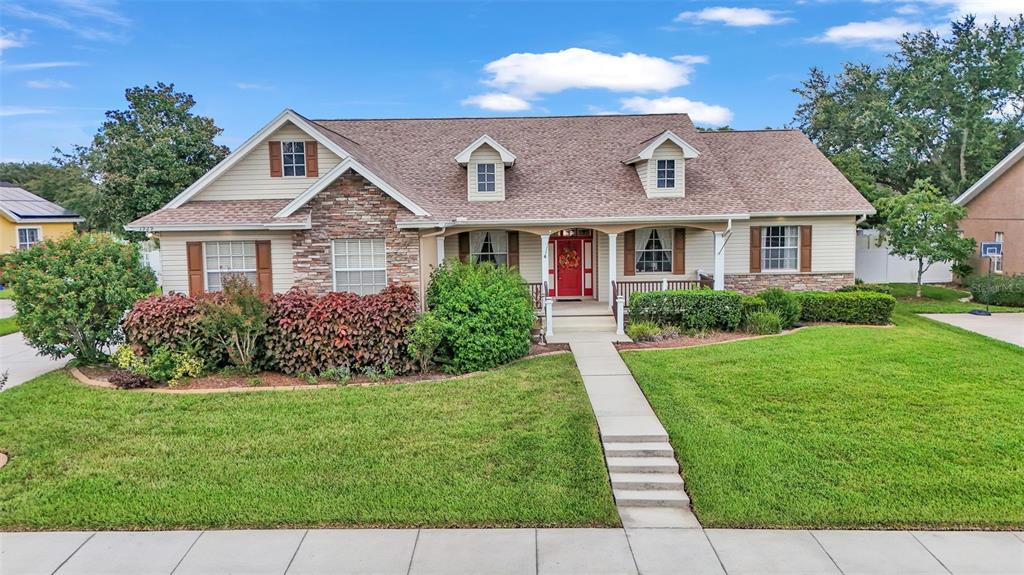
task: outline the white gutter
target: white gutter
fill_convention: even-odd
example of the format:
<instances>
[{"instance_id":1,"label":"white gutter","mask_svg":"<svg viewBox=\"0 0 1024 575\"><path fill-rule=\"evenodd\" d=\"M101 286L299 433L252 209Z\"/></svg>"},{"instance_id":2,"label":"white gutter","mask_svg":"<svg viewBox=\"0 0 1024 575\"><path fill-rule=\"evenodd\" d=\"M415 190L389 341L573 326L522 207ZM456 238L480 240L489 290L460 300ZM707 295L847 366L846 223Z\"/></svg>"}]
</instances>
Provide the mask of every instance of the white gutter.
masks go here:
<instances>
[{"instance_id":1,"label":"white gutter","mask_svg":"<svg viewBox=\"0 0 1024 575\"><path fill-rule=\"evenodd\" d=\"M466 227L496 225L543 225L592 224L596 223L605 224L628 223L665 222L685 222L730 221L734 219L747 220L751 215L745 214L715 214L713 215L685 216L642 216L591 218L559 218L537 219L466 220L428 221L419 222L413 221L397 221L398 228L451 227Z\"/></svg>"},{"instance_id":2,"label":"white gutter","mask_svg":"<svg viewBox=\"0 0 1024 575\"><path fill-rule=\"evenodd\" d=\"M251 231L302 230L312 228L309 221L300 223L278 224L176 224L145 226L124 225L124 229L128 231L147 232L198 231Z\"/></svg>"}]
</instances>

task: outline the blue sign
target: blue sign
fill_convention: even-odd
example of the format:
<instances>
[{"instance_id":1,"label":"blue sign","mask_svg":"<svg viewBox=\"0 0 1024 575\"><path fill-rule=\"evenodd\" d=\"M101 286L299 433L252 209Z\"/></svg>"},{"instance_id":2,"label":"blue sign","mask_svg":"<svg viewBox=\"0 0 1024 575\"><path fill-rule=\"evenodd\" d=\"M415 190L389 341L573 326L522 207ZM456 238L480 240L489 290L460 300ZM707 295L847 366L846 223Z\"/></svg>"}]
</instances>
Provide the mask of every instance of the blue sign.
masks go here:
<instances>
[{"instance_id":1,"label":"blue sign","mask_svg":"<svg viewBox=\"0 0 1024 575\"><path fill-rule=\"evenodd\" d=\"M1002 250L1003 242L981 242L981 257L997 257L1002 255Z\"/></svg>"}]
</instances>

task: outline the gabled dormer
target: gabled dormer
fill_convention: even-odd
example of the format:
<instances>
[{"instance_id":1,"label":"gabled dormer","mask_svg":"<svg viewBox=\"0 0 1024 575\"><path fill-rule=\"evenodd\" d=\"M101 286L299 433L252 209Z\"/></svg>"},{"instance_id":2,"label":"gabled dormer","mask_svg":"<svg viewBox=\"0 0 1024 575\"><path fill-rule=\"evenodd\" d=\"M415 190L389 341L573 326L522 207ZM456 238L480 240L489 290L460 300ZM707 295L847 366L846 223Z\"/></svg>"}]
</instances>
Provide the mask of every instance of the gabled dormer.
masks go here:
<instances>
[{"instance_id":1,"label":"gabled dormer","mask_svg":"<svg viewBox=\"0 0 1024 575\"><path fill-rule=\"evenodd\" d=\"M456 162L467 169L467 192L469 201L499 201L505 199L505 170L512 167L516 159L515 155L488 135L484 134L461 152L455 158Z\"/></svg>"},{"instance_id":2,"label":"gabled dormer","mask_svg":"<svg viewBox=\"0 0 1024 575\"><path fill-rule=\"evenodd\" d=\"M645 143L644 147L633 157L623 162L634 166L647 196L651 198L662 197L685 197L685 161L699 157L699 152L671 131L667 130Z\"/></svg>"}]
</instances>

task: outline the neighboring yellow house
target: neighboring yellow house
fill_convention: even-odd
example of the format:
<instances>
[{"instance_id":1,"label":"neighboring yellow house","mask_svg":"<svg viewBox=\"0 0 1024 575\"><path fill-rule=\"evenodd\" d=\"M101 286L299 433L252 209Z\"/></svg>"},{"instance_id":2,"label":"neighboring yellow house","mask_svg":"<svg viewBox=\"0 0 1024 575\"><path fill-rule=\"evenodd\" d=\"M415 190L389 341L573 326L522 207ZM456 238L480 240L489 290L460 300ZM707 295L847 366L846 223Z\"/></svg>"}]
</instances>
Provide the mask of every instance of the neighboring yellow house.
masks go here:
<instances>
[{"instance_id":1,"label":"neighboring yellow house","mask_svg":"<svg viewBox=\"0 0 1024 575\"><path fill-rule=\"evenodd\" d=\"M18 249L26 248L45 239L61 237L74 232L74 224L83 221L80 216L54 203L44 199L10 183L0 182L0 254L6 254Z\"/></svg>"}]
</instances>

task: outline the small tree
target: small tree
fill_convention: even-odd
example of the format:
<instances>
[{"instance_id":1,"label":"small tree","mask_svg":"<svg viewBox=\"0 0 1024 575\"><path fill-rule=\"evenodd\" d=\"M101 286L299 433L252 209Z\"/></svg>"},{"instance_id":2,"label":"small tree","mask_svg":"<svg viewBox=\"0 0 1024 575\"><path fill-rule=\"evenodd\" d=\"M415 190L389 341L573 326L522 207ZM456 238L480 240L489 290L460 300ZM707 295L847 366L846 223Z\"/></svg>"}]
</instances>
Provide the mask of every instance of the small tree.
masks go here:
<instances>
[{"instance_id":1,"label":"small tree","mask_svg":"<svg viewBox=\"0 0 1024 575\"><path fill-rule=\"evenodd\" d=\"M251 373L254 369L255 358L258 351L258 342L266 331L269 314L268 302L263 299L254 285L241 275L232 275L223 279L223 299L219 301L211 299L202 300L197 307L200 314L199 324L210 340L216 342L227 355L232 364L246 373Z\"/></svg>"},{"instance_id":2,"label":"small tree","mask_svg":"<svg viewBox=\"0 0 1024 575\"><path fill-rule=\"evenodd\" d=\"M11 287L22 333L33 347L54 359L70 355L84 363L96 363L106 358L106 350L123 339L118 323L133 303L156 289L155 279L150 269L142 263L136 246L116 241L108 234L70 235L59 240L47 240L28 249L16 251L4 259L3 280Z\"/></svg>"},{"instance_id":3,"label":"small tree","mask_svg":"<svg viewBox=\"0 0 1024 575\"><path fill-rule=\"evenodd\" d=\"M966 260L973 251L975 243L972 238L961 237L958 226L960 221L966 214L966 210L944 198L930 180L916 180L910 191L903 195L881 198L875 204L884 219L879 240L888 242L890 253L917 261L916 297L922 297L922 275L936 262L958 262Z\"/></svg>"}]
</instances>

